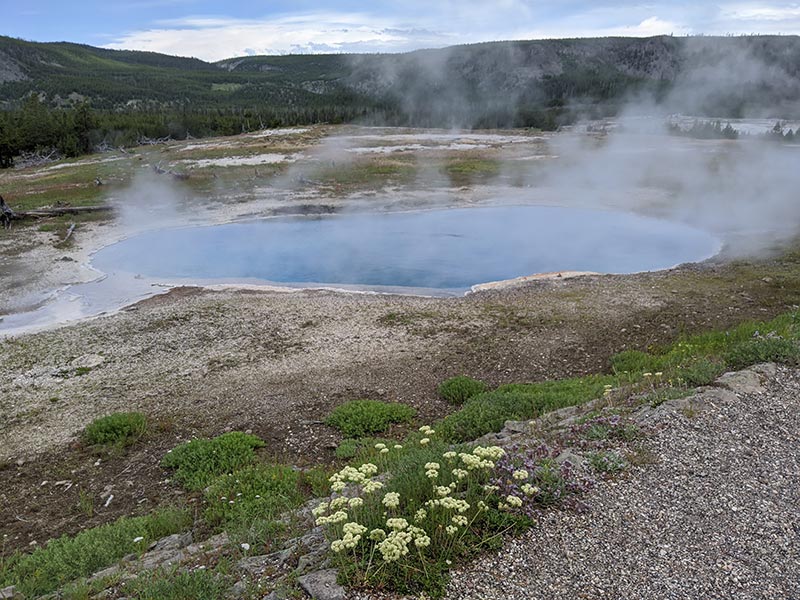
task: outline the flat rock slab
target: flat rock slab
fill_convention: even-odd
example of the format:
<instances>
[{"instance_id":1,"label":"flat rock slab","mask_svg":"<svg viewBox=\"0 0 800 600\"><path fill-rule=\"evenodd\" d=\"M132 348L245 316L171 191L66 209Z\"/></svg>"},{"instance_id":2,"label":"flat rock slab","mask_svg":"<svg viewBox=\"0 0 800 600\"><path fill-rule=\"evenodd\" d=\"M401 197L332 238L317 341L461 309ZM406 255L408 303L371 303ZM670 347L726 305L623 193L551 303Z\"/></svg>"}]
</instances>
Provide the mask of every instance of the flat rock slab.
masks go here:
<instances>
[{"instance_id":1,"label":"flat rock slab","mask_svg":"<svg viewBox=\"0 0 800 600\"><path fill-rule=\"evenodd\" d=\"M344 600L346 597L346 593L343 587L337 584L336 580L338 569L327 569L318 571L299 577L296 581L304 591L314 600Z\"/></svg>"},{"instance_id":2,"label":"flat rock slab","mask_svg":"<svg viewBox=\"0 0 800 600\"><path fill-rule=\"evenodd\" d=\"M726 373L719 377L716 384L735 393L758 393L762 392L764 388L761 381L761 376L753 370L748 369L743 371Z\"/></svg>"}]
</instances>

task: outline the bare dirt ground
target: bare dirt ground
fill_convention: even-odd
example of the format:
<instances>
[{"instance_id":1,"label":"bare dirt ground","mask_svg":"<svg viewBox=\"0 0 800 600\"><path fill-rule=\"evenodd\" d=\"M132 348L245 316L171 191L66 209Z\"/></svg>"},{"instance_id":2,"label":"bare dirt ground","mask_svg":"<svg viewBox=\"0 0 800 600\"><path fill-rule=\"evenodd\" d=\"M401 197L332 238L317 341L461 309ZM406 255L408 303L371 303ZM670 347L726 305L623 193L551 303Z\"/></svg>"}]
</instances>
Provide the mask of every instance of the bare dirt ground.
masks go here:
<instances>
[{"instance_id":1,"label":"bare dirt ground","mask_svg":"<svg viewBox=\"0 0 800 600\"><path fill-rule=\"evenodd\" d=\"M418 422L429 422L453 409L435 396L436 385L449 376L465 374L496 384L547 379L608 370L608 358L619 350L665 344L686 333L730 326L746 319L767 319L800 304L800 260L787 250L776 258L743 262L721 260L664 272L622 276L599 275L535 281L458 298L436 298L313 291L216 290L180 287L111 315L32 334L0 340L0 462L0 501L11 508L0 515L0 529L7 534L6 551L166 503L178 494L158 465L166 450L191 437L213 435L232 429L251 431L268 441L268 454L301 466L331 460L339 435L321 422L334 406L349 399L368 398L403 401L418 409ZM445 154L440 159L458 167L442 185L423 192L404 166L416 159L406 151L377 152L366 162L329 170L321 132L305 131L301 142L289 143L282 136L212 141L149 151L175 155L176 161L281 152L287 155L311 148L320 156L314 169L295 175L287 164L199 169L188 181L201 198L192 218L212 222L293 211L302 206L382 209L485 202L495 190L478 174L491 159ZM64 249L21 234L3 248L3 269L16 275L1 282L0 304L13 300L25 272L34 281L28 291L46 289L64 254L80 264L97 244L120 235L120 221L107 225L87 224L77 230L74 245ZM148 436L122 456L97 456L81 445L78 435L91 420L115 411L142 410L152 422ZM263 185L305 177L288 192L263 192ZM532 147L500 140L511 145L511 152L525 157ZM123 174L110 195L124 198ZM548 153L541 140L531 138L536 155ZM212 194L220 182L242 184ZM72 274L61 271L57 281L69 281ZM16 190L24 198L25 187L15 179ZM276 168L268 177L260 169ZM458 143L480 145L469 138ZM190 202L180 194L177 204Z\"/></svg>"}]
</instances>

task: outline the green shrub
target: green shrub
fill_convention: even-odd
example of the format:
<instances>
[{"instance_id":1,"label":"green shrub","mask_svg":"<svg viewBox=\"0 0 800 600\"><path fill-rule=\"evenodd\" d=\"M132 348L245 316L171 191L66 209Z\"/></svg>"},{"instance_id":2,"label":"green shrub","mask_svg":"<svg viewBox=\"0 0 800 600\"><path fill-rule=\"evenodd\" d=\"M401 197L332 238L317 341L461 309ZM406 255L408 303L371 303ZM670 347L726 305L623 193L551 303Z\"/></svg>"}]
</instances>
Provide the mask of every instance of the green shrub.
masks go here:
<instances>
[{"instance_id":1,"label":"green shrub","mask_svg":"<svg viewBox=\"0 0 800 600\"><path fill-rule=\"evenodd\" d=\"M352 438L363 437L371 434L384 432L393 423L401 423L410 421L417 412L411 407L400 403L392 403L370 400L353 400L341 405L334 410L326 420L326 424L337 428L345 435Z\"/></svg>"},{"instance_id":2,"label":"green shrub","mask_svg":"<svg viewBox=\"0 0 800 600\"><path fill-rule=\"evenodd\" d=\"M484 382L465 376L457 376L446 380L439 385L438 389L438 393L441 398L454 405L461 405L469 399L488 390Z\"/></svg>"},{"instance_id":3,"label":"green shrub","mask_svg":"<svg viewBox=\"0 0 800 600\"><path fill-rule=\"evenodd\" d=\"M595 472L608 475L616 474L624 470L628 465L626 460L616 452L612 451L600 451L587 454L588 463Z\"/></svg>"},{"instance_id":4,"label":"green shrub","mask_svg":"<svg viewBox=\"0 0 800 600\"><path fill-rule=\"evenodd\" d=\"M478 438L487 433L500 431L506 420L520 420L531 419L551 410L584 403L603 395L605 385L615 383L618 379L608 376L588 376L577 378L528 384L516 384L502 386L495 391L483 393L468 400L460 410L442 420L436 428L445 440L452 442L467 442Z\"/></svg>"},{"instance_id":5,"label":"green shrub","mask_svg":"<svg viewBox=\"0 0 800 600\"><path fill-rule=\"evenodd\" d=\"M305 470L301 472L300 483L303 489L310 491L312 497L321 497L329 495L329 478L333 473L332 469L323 465L319 465Z\"/></svg>"},{"instance_id":6,"label":"green shrub","mask_svg":"<svg viewBox=\"0 0 800 600\"><path fill-rule=\"evenodd\" d=\"M209 485L205 497L208 505L205 516L212 524L235 523L244 523L256 518L273 518L290 509L300 505L305 499L300 487L301 473L291 467L279 465L256 464L218 477Z\"/></svg>"},{"instance_id":7,"label":"green shrub","mask_svg":"<svg viewBox=\"0 0 800 600\"><path fill-rule=\"evenodd\" d=\"M127 554L143 551L152 541L188 528L192 521L187 511L174 509L165 509L143 517L124 517L112 523L86 530L73 537L65 536L52 540L42 547L27 555L20 555L11 562L2 579L2 586L16 585L22 594L33 597L48 593L77 578L88 576L99 570L112 564Z\"/></svg>"},{"instance_id":8,"label":"green shrub","mask_svg":"<svg viewBox=\"0 0 800 600\"><path fill-rule=\"evenodd\" d=\"M796 363L800 354L800 350L796 342L780 338L764 338L746 341L736 345L725 354L725 362L731 369L738 370L756 364L765 362Z\"/></svg>"},{"instance_id":9,"label":"green shrub","mask_svg":"<svg viewBox=\"0 0 800 600\"><path fill-rule=\"evenodd\" d=\"M125 447L131 445L141 438L146 431L147 423L145 416L137 411L128 413L115 413L95 420L86 427L83 436L86 442L91 445L101 445Z\"/></svg>"},{"instance_id":10,"label":"green shrub","mask_svg":"<svg viewBox=\"0 0 800 600\"><path fill-rule=\"evenodd\" d=\"M688 385L694 387L698 386L709 385L725 371L725 366L721 360L715 359L701 358L686 366L680 367L677 371L677 375L681 379Z\"/></svg>"},{"instance_id":11,"label":"green shrub","mask_svg":"<svg viewBox=\"0 0 800 600\"><path fill-rule=\"evenodd\" d=\"M219 475L226 474L253 463L255 459L254 449L265 446L264 442L258 437L240 432L229 432L211 439L197 439L183 444L170 451L162 460L162 467L175 469L174 478L190 490L201 490Z\"/></svg>"},{"instance_id":12,"label":"green shrub","mask_svg":"<svg viewBox=\"0 0 800 600\"><path fill-rule=\"evenodd\" d=\"M638 350L627 350L619 353L611 357L611 364L613 372L617 374L628 374L635 377L645 372L653 372L660 371L662 367L663 358L652 355Z\"/></svg>"}]
</instances>

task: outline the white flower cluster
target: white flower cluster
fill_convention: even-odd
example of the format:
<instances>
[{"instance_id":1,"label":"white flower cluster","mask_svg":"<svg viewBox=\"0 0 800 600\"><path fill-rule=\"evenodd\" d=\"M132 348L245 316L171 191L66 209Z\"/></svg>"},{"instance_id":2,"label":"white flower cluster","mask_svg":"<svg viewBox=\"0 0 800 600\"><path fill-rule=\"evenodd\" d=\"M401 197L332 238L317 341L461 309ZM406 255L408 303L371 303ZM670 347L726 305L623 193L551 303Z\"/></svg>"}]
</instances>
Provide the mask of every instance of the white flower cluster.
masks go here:
<instances>
[{"instance_id":1,"label":"white flower cluster","mask_svg":"<svg viewBox=\"0 0 800 600\"><path fill-rule=\"evenodd\" d=\"M408 523L406 519L402 518L389 518L386 522L387 527L393 530L400 531L408 528Z\"/></svg>"},{"instance_id":2,"label":"white flower cluster","mask_svg":"<svg viewBox=\"0 0 800 600\"><path fill-rule=\"evenodd\" d=\"M484 459L498 460L503 457L506 453L504 449L498 446L494 446L484 447L478 446L473 449L472 453L477 456Z\"/></svg>"},{"instance_id":3,"label":"white flower cluster","mask_svg":"<svg viewBox=\"0 0 800 600\"><path fill-rule=\"evenodd\" d=\"M468 476L468 471L458 468L453 470L452 469L452 474L459 480L463 479Z\"/></svg>"},{"instance_id":4,"label":"white flower cluster","mask_svg":"<svg viewBox=\"0 0 800 600\"><path fill-rule=\"evenodd\" d=\"M337 553L343 550L355 548L361 539L363 533L367 532L367 528L355 522L349 522L344 525L343 530L344 534L342 539L333 541L331 545L331 550Z\"/></svg>"},{"instance_id":5,"label":"white flower cluster","mask_svg":"<svg viewBox=\"0 0 800 600\"><path fill-rule=\"evenodd\" d=\"M412 539L417 548L425 548L431 544L431 539L423 529L413 526L408 526L404 519L389 519L386 526L393 529L377 546L383 558L387 562L393 562L408 554L409 550L408 546ZM402 528L394 527L395 523L389 523L396 521L401 521L405 524Z\"/></svg>"},{"instance_id":6,"label":"white flower cluster","mask_svg":"<svg viewBox=\"0 0 800 600\"><path fill-rule=\"evenodd\" d=\"M500 502L497 507L501 510L506 510L512 508L517 508L522 507L523 503L522 499L516 496L512 495L508 495L505 500L505 502Z\"/></svg>"},{"instance_id":7,"label":"white flower cluster","mask_svg":"<svg viewBox=\"0 0 800 600\"><path fill-rule=\"evenodd\" d=\"M439 470L440 466L439 463L433 462L429 462L425 464L426 474L427 477L433 479L437 478L439 475Z\"/></svg>"},{"instance_id":8,"label":"white flower cluster","mask_svg":"<svg viewBox=\"0 0 800 600\"><path fill-rule=\"evenodd\" d=\"M516 480L524 480L528 479L529 475L527 471L528 470L521 469L517 470L516 470L512 473L512 477Z\"/></svg>"},{"instance_id":9,"label":"white flower cluster","mask_svg":"<svg viewBox=\"0 0 800 600\"><path fill-rule=\"evenodd\" d=\"M329 506L331 510L338 510L349 506L349 501L347 497L339 497L332 499Z\"/></svg>"},{"instance_id":10,"label":"white flower cluster","mask_svg":"<svg viewBox=\"0 0 800 600\"><path fill-rule=\"evenodd\" d=\"M454 510L460 513L466 512L470 507L469 503L464 500L450 497L443 497L445 498L433 499L426 502L426 506L431 507L439 506L447 510Z\"/></svg>"},{"instance_id":11,"label":"white flower cluster","mask_svg":"<svg viewBox=\"0 0 800 600\"><path fill-rule=\"evenodd\" d=\"M336 524L347 520L348 516L347 512L343 511L338 511L328 516L319 516L316 520L316 524L319 525Z\"/></svg>"},{"instance_id":12,"label":"white flower cluster","mask_svg":"<svg viewBox=\"0 0 800 600\"><path fill-rule=\"evenodd\" d=\"M413 535L407 531L400 531L396 530L389 533L387 537L376 546L386 562L393 562L408 554L409 550L407 545L413 540Z\"/></svg>"},{"instance_id":13,"label":"white flower cluster","mask_svg":"<svg viewBox=\"0 0 800 600\"><path fill-rule=\"evenodd\" d=\"M539 487L533 486L527 483L520 487L521 489L526 495L531 496L537 495L541 491Z\"/></svg>"},{"instance_id":14,"label":"white flower cluster","mask_svg":"<svg viewBox=\"0 0 800 600\"><path fill-rule=\"evenodd\" d=\"M478 446L473 449L472 453L460 453L459 457L466 467L467 470L484 469L482 468L491 469L495 467L495 461L505 455L505 451L502 448L495 446L486 447Z\"/></svg>"},{"instance_id":15,"label":"white flower cluster","mask_svg":"<svg viewBox=\"0 0 800 600\"><path fill-rule=\"evenodd\" d=\"M370 480L365 482L362 488L365 494L369 494L380 489L384 487L383 483L378 481Z\"/></svg>"},{"instance_id":16,"label":"white flower cluster","mask_svg":"<svg viewBox=\"0 0 800 600\"><path fill-rule=\"evenodd\" d=\"M459 526L466 527L468 523L468 518L467 520L466 516L460 515L456 515L451 518L454 525Z\"/></svg>"},{"instance_id":17,"label":"white flower cluster","mask_svg":"<svg viewBox=\"0 0 800 600\"><path fill-rule=\"evenodd\" d=\"M424 520L427 516L427 511L423 508L421 508L416 511L414 518L415 521L418 522Z\"/></svg>"},{"instance_id":18,"label":"white flower cluster","mask_svg":"<svg viewBox=\"0 0 800 600\"><path fill-rule=\"evenodd\" d=\"M370 478L378 472L378 467L372 463L364 463L357 469L351 466L347 466L329 478L331 484L330 488L332 492L342 492L346 487L348 483L360 484L366 493L370 493L383 486L378 482L374 482Z\"/></svg>"},{"instance_id":19,"label":"white flower cluster","mask_svg":"<svg viewBox=\"0 0 800 600\"><path fill-rule=\"evenodd\" d=\"M445 497L450 495L452 491L454 491L456 487L456 482L451 482L450 486L440 486L436 485L433 489L437 496L441 497Z\"/></svg>"},{"instance_id":20,"label":"white flower cluster","mask_svg":"<svg viewBox=\"0 0 800 600\"><path fill-rule=\"evenodd\" d=\"M420 432L427 436L433 435L435 434L435 430L431 428L431 427L427 425L424 425L419 428Z\"/></svg>"},{"instance_id":21,"label":"white flower cluster","mask_svg":"<svg viewBox=\"0 0 800 600\"><path fill-rule=\"evenodd\" d=\"M400 501L400 497L399 493L395 492L389 492L383 497L382 503L388 508L398 508Z\"/></svg>"},{"instance_id":22,"label":"white flower cluster","mask_svg":"<svg viewBox=\"0 0 800 600\"><path fill-rule=\"evenodd\" d=\"M381 443L377 443L373 446L379 451L380 454L386 454L390 451L389 450L385 444Z\"/></svg>"}]
</instances>

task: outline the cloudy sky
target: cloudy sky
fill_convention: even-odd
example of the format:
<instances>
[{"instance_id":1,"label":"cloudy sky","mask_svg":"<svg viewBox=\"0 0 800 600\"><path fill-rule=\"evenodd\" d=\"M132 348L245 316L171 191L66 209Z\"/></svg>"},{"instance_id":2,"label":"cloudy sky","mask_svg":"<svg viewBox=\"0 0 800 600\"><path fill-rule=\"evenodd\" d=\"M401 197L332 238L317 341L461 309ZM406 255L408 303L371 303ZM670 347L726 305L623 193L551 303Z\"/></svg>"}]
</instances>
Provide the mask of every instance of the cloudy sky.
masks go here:
<instances>
[{"instance_id":1,"label":"cloudy sky","mask_svg":"<svg viewBox=\"0 0 800 600\"><path fill-rule=\"evenodd\" d=\"M767 33L800 34L800 2L708 2L704 0L609 1L605 0L421 0L356 2L349 0L242 1L212 2L205 0L40 0L28 3L0 0L0 34L38 41L71 41L106 47L145 50L215 60L243 55L324 52L394 52L464 43L497 40L622 35L626 36Z\"/></svg>"}]
</instances>

